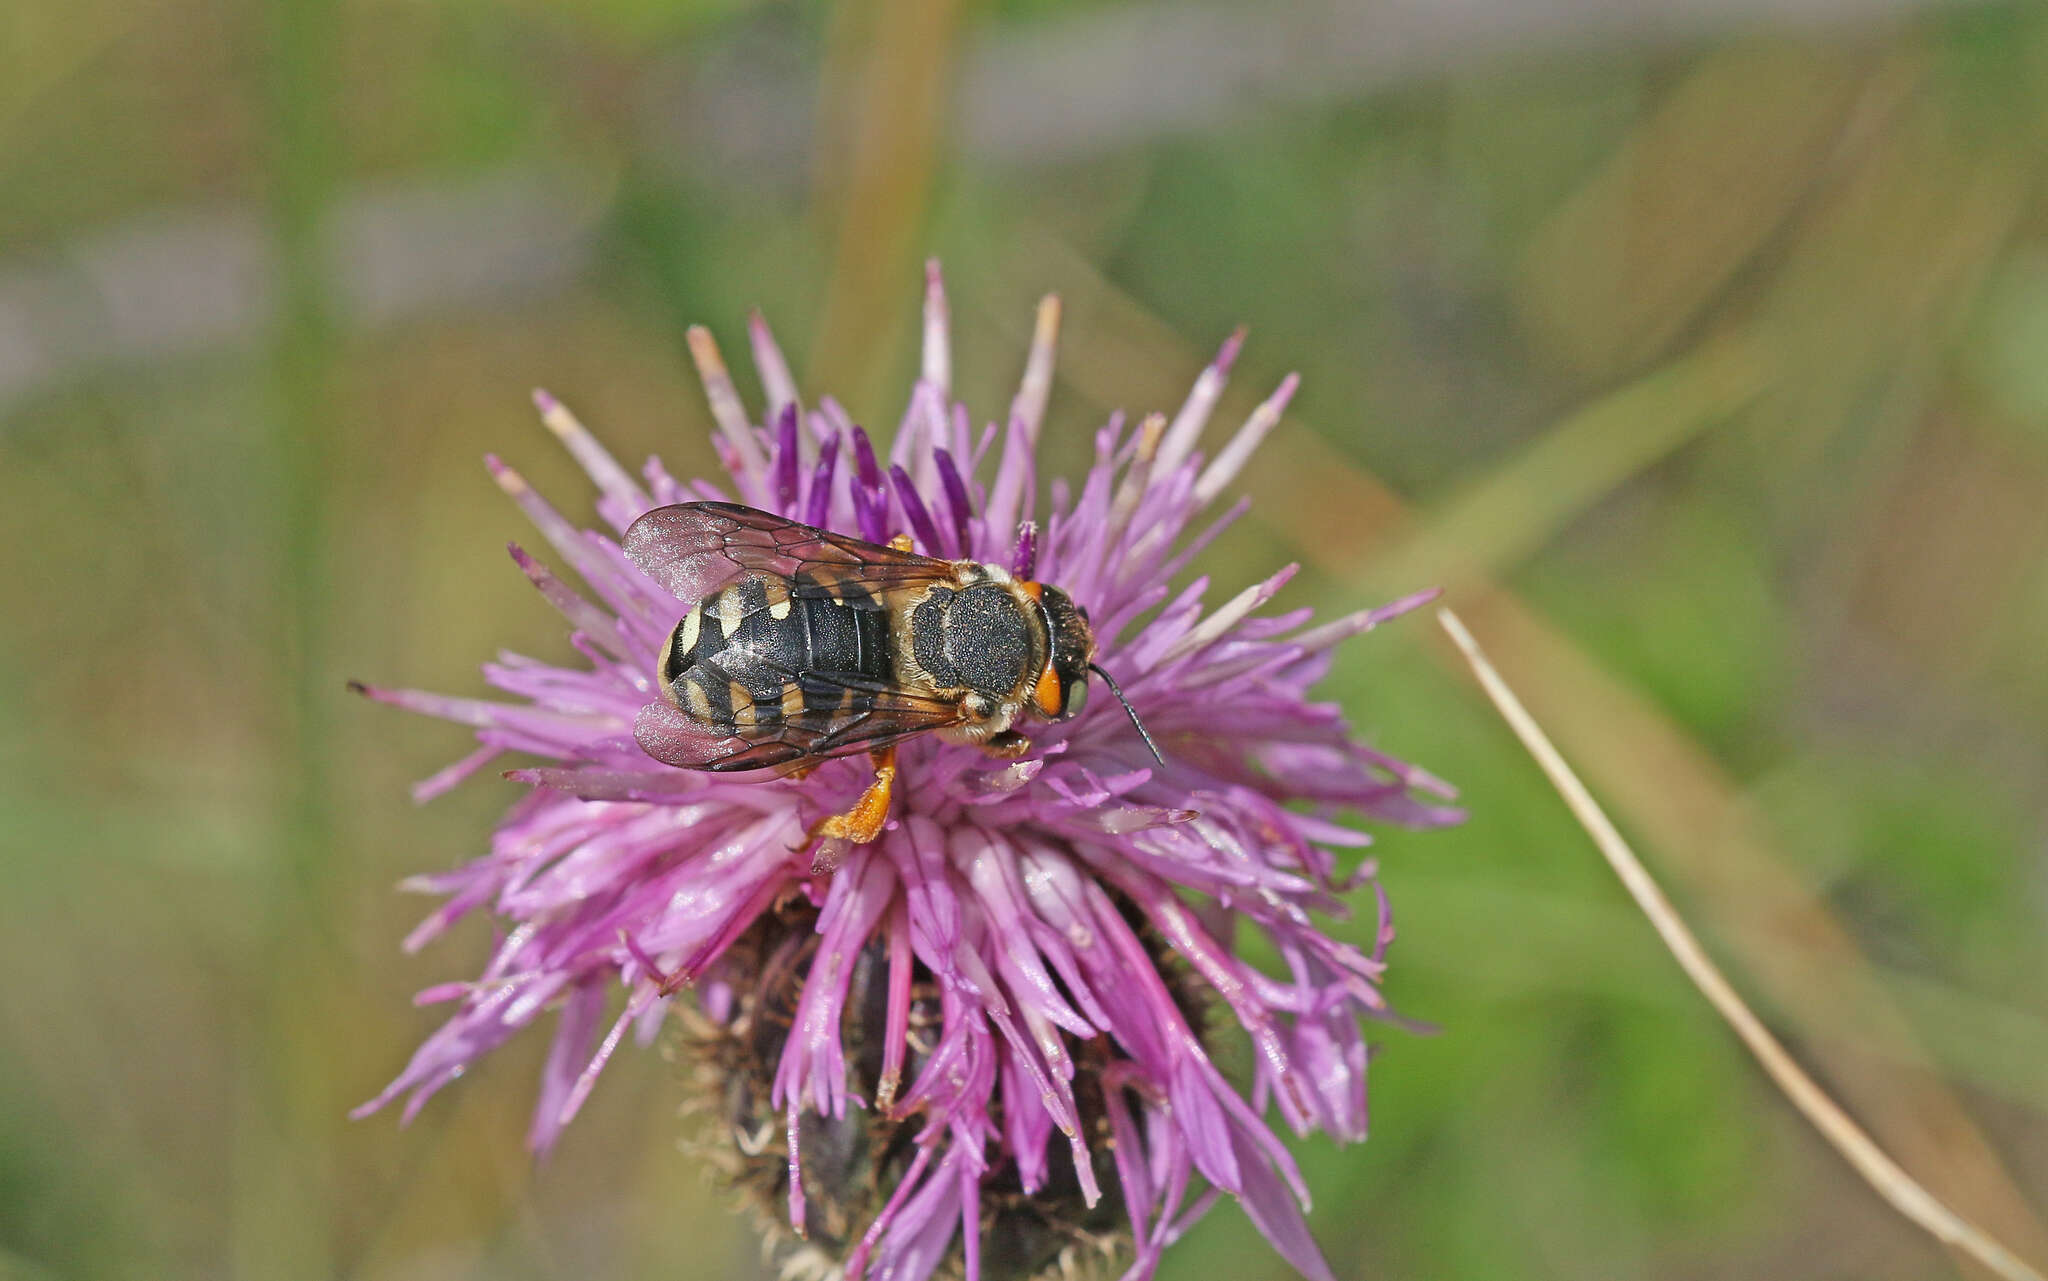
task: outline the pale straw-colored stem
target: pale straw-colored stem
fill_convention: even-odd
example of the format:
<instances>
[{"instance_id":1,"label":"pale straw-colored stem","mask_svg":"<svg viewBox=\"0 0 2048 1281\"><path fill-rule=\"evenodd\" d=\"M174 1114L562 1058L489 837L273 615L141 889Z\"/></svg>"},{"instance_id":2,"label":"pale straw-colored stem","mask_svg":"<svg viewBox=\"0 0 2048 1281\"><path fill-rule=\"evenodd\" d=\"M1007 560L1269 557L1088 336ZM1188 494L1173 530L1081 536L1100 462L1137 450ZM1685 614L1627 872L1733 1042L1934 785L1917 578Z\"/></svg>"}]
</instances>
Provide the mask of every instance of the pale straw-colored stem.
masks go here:
<instances>
[{"instance_id":1,"label":"pale straw-colored stem","mask_svg":"<svg viewBox=\"0 0 2048 1281\"><path fill-rule=\"evenodd\" d=\"M1952 1210L1908 1174L1810 1078L1745 1003L1711 959L1592 796L1486 657L1462 622L1449 609L1439 610L1439 621L1463 653L1488 696L1568 805L1693 983L1749 1049L1778 1088L1871 1187L1897 1211L1941 1241L1960 1250L2006 1281L2044 1281L2043 1275Z\"/></svg>"}]
</instances>

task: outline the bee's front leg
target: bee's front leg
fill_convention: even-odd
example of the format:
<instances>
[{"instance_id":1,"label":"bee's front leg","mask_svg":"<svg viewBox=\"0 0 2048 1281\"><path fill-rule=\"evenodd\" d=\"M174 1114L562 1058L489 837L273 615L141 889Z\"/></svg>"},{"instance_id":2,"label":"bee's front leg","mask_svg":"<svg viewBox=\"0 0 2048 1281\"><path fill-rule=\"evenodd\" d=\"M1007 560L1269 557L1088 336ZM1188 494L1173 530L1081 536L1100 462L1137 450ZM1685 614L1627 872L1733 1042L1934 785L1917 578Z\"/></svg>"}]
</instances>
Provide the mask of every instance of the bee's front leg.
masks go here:
<instances>
[{"instance_id":1,"label":"bee's front leg","mask_svg":"<svg viewBox=\"0 0 2048 1281\"><path fill-rule=\"evenodd\" d=\"M1026 754L1031 749L1031 739L1015 730L1004 730L992 736L979 745L985 753L998 759L1016 759Z\"/></svg>"},{"instance_id":2,"label":"bee's front leg","mask_svg":"<svg viewBox=\"0 0 2048 1281\"><path fill-rule=\"evenodd\" d=\"M848 846L871 843L879 836L887 820L897 771L894 746L870 753L876 776L848 811L824 819L811 829L806 844L817 844L812 870L814 874L826 874L836 868Z\"/></svg>"}]
</instances>

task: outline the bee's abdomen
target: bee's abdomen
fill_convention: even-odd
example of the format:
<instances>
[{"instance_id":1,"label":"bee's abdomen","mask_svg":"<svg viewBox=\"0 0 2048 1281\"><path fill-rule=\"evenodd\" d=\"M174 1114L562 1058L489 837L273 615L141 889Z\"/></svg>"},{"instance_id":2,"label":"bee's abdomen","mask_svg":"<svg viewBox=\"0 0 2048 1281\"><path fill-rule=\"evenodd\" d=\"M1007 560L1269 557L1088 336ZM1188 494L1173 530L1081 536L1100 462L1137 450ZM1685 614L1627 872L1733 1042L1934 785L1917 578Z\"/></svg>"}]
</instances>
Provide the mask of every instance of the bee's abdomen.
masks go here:
<instances>
[{"instance_id":1,"label":"bee's abdomen","mask_svg":"<svg viewBox=\"0 0 2048 1281\"><path fill-rule=\"evenodd\" d=\"M738 731L778 723L802 710L830 710L845 696L849 685L878 686L894 682L888 614L868 598L846 601L807 593L793 595L784 579L750 575L703 599L677 626L663 655L661 679L680 709L706 723Z\"/></svg>"}]
</instances>

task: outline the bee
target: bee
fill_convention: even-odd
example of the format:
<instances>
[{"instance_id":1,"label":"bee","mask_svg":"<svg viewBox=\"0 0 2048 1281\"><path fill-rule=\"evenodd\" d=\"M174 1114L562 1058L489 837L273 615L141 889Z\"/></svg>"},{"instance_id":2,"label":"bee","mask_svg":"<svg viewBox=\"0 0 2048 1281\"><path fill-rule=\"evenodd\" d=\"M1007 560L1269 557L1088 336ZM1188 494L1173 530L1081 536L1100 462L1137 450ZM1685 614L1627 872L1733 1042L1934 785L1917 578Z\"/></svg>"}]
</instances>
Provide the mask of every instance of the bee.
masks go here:
<instances>
[{"instance_id":1,"label":"bee","mask_svg":"<svg viewBox=\"0 0 2048 1281\"><path fill-rule=\"evenodd\" d=\"M1031 747L1019 723L1068 721L1084 710L1091 671L1110 687L1156 759L1159 752L1113 679L1095 662L1096 640L1086 612L1058 587L1018 578L997 565L915 555L906 536L879 546L736 504L700 502L658 508L639 517L623 536L623 550L639 568L690 607L671 631L658 662L657 684L664 701L644 708L636 720L635 737L647 754L674 767L712 771L801 772L826 759L868 752L875 778L851 809L814 827L811 838L862 844L875 840L886 821L896 776L895 745L924 732L975 746L997 758L1018 758Z\"/></svg>"}]
</instances>

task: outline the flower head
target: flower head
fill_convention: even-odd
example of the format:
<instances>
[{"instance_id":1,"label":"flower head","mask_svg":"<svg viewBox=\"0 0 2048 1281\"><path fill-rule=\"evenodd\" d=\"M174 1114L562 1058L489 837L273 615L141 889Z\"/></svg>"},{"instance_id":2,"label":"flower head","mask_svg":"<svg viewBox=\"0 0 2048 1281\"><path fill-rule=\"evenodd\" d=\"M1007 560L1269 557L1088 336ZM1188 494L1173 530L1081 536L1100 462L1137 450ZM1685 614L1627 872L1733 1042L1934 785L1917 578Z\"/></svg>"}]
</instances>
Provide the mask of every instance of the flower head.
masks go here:
<instances>
[{"instance_id":1,"label":"flower head","mask_svg":"<svg viewBox=\"0 0 2048 1281\"><path fill-rule=\"evenodd\" d=\"M507 752L543 762L508 774L533 789L508 811L485 857L408 885L446 898L406 942L419 948L469 912L487 908L508 926L480 977L423 993L456 1008L367 1112L405 1094L407 1116L484 1054L549 1011L555 1027L529 1135L536 1151L552 1146L629 1030L648 1041L669 1018L684 1023L733 1144L735 1177L772 1197L821 1270L917 1281L944 1267L975 1281L1026 1277L1096 1246L1121 1252L1136 1279L1222 1193L1236 1198L1282 1255L1311 1279L1330 1275L1302 1219L1309 1191L1264 1114L1347 1141L1364 1137L1366 1050L1359 1021L1386 1013L1378 985L1391 928L1368 861L1342 871L1338 851L1367 844L1341 814L1422 827L1454 820L1445 784L1352 738L1337 708L1308 699L1335 645L1421 603L1425 595L1310 627L1307 610L1263 614L1293 567L1206 609L1207 579L1183 575L1245 503L1211 512L1295 391L1290 376L1210 458L1197 451L1241 340L1232 336L1174 415L1107 422L1079 486L1040 483L1033 459L1050 387L1059 308L1047 299L1006 424L982 428L951 395L946 305L935 268L928 278L923 372L886 453L829 398L807 409L761 319L749 331L769 405L763 424L751 422L709 334L691 331L728 482L677 481L655 460L636 478L549 397L536 396L545 420L595 482L604 532L578 528L494 458L490 469L587 594L515 545L512 558L573 627L576 667L508 655L483 670L510 703L368 688L373 698L473 726L479 749L416 789L433 796ZM1159 764L1111 698L1095 698L1077 718L1033 726L1030 753L1009 761L925 734L902 743L892 822L829 872L814 869L805 834L852 803L867 780L857 758L766 781L661 766L635 742L635 717L656 700L657 656L686 608L621 552L620 535L650 508L695 500L730 500L877 543L907 532L922 554L986 562L1063 588L1092 618L1101 658L1165 752ZM1379 918L1370 952L1333 938L1317 924L1370 884ZM1228 1015L1253 1049L1243 1089L1218 1068L1210 1045ZM1240 922L1266 935L1283 972L1253 968L1232 949Z\"/></svg>"}]
</instances>

